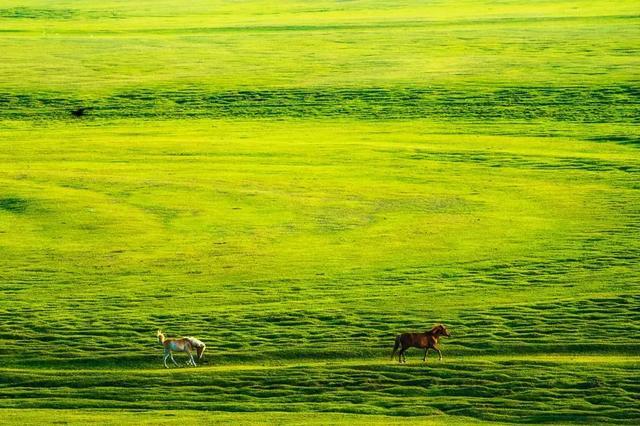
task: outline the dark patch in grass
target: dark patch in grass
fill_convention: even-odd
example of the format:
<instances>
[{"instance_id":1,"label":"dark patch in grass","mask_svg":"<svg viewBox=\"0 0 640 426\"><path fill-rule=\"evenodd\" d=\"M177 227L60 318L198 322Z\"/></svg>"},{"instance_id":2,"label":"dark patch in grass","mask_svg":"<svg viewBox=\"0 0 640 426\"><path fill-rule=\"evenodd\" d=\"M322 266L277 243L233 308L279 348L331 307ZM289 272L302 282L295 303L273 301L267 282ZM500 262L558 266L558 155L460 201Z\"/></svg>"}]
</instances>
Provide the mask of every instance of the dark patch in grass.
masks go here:
<instances>
[{"instance_id":1,"label":"dark patch in grass","mask_svg":"<svg viewBox=\"0 0 640 426\"><path fill-rule=\"evenodd\" d=\"M179 90L144 88L119 92L103 98L91 99L79 99L65 93L42 92L38 93L7 93L0 95L1 118L54 119L68 118L68 112L81 104L91 104L93 118L143 118L147 119L197 117L280 118L329 117L349 117L367 120L428 118L432 119L481 121L488 120L544 120L599 123L604 122L637 122L640 118L640 91L632 85L593 87L512 87L492 89L482 87L454 90L442 87L424 88L415 87L395 88L336 88L243 90L212 92L193 87L185 87Z\"/></svg>"},{"instance_id":2,"label":"dark patch in grass","mask_svg":"<svg viewBox=\"0 0 640 426\"><path fill-rule=\"evenodd\" d=\"M606 136L597 136L586 138L590 141L601 142L614 142L618 143L622 145L627 145L636 147L640 147L640 136L618 135L610 135Z\"/></svg>"},{"instance_id":3,"label":"dark patch in grass","mask_svg":"<svg viewBox=\"0 0 640 426\"><path fill-rule=\"evenodd\" d=\"M25 213L28 207L29 203L28 201L22 198L16 197L4 197L0 199L0 210L4 210L9 212L18 214Z\"/></svg>"},{"instance_id":4,"label":"dark patch in grass","mask_svg":"<svg viewBox=\"0 0 640 426\"><path fill-rule=\"evenodd\" d=\"M527 156L494 152L484 152L480 151L460 153L428 151L419 149L406 156L412 160L425 160L442 162L471 163L497 168L503 167L524 168L542 170L575 170L595 172L620 171L630 173L640 172L640 162L636 164L625 164L598 159L575 157L556 157L552 158L532 155Z\"/></svg>"},{"instance_id":5,"label":"dark patch in grass","mask_svg":"<svg viewBox=\"0 0 640 426\"><path fill-rule=\"evenodd\" d=\"M474 19L462 19L441 21L435 20L396 20L367 23L354 23L302 25L247 25L198 27L182 28L180 32L194 34L224 32L255 32L298 32L321 31L368 30L386 28L421 28L426 26L433 27L445 26L450 28L459 25L484 25L505 24L520 25L530 23L533 19L537 22L555 22L599 20L608 19L615 20L640 19L639 15L620 15L576 16L546 16L524 17L498 17ZM138 29L139 33L153 33L157 34L174 33L175 29L153 28Z\"/></svg>"},{"instance_id":6,"label":"dark patch in grass","mask_svg":"<svg viewBox=\"0 0 640 426\"><path fill-rule=\"evenodd\" d=\"M14 7L12 8L4 8L0 9L0 18L9 19L47 20L61 20L84 19L113 18L123 18L122 14L116 11L110 10L91 10L81 11L76 9L62 8L42 8L20 7ZM0 32L4 32L2 29Z\"/></svg>"},{"instance_id":7,"label":"dark patch in grass","mask_svg":"<svg viewBox=\"0 0 640 426\"><path fill-rule=\"evenodd\" d=\"M40 8L18 7L1 9L0 10L0 18L29 19L41 19L46 20L50 19L57 20L66 20L74 18L76 15L76 11L72 9L52 8Z\"/></svg>"}]
</instances>

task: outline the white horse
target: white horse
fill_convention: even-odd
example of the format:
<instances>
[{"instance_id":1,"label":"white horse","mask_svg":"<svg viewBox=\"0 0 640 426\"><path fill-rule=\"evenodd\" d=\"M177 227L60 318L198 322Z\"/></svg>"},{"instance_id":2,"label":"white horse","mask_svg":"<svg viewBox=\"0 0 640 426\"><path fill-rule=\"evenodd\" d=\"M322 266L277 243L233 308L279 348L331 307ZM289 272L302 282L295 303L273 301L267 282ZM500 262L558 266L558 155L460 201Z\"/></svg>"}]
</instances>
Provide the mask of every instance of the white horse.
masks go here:
<instances>
[{"instance_id":1,"label":"white horse","mask_svg":"<svg viewBox=\"0 0 640 426\"><path fill-rule=\"evenodd\" d=\"M179 366L173 357L172 351L181 352L185 352L188 354L189 358L187 365L197 366L191 351L195 350L199 360L202 359L206 346L203 342L198 339L191 337L173 338L169 339L165 338L164 334L158 329L157 334L159 342L164 346L163 361L165 368L168 368L167 364L167 360L169 357L176 366Z\"/></svg>"}]
</instances>

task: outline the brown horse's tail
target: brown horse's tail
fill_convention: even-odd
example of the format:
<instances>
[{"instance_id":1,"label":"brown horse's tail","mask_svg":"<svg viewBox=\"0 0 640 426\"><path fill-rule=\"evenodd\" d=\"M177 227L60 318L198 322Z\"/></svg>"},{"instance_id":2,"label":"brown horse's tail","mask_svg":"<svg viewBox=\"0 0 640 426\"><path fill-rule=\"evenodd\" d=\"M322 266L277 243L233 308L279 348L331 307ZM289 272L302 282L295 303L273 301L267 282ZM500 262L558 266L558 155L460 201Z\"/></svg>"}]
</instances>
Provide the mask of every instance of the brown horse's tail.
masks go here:
<instances>
[{"instance_id":1,"label":"brown horse's tail","mask_svg":"<svg viewBox=\"0 0 640 426\"><path fill-rule=\"evenodd\" d=\"M391 356L392 361L397 351L400 346L400 335L398 335L395 340L395 342L393 350Z\"/></svg>"}]
</instances>

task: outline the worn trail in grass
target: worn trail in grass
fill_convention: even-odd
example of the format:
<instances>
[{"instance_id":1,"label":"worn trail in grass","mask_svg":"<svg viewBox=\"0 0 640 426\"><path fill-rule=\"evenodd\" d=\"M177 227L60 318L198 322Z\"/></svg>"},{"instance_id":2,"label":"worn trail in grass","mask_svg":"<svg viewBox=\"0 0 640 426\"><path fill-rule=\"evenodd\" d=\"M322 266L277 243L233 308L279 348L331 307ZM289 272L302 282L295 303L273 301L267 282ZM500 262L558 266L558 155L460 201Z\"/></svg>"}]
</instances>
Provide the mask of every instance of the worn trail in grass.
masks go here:
<instances>
[{"instance_id":1,"label":"worn trail in grass","mask_svg":"<svg viewBox=\"0 0 640 426\"><path fill-rule=\"evenodd\" d=\"M89 409L78 410L60 409L0 409L0 414L3 418L3 423L9 425L39 425L50 423L113 425L119 426L124 424L149 425L201 424L232 425L242 424L247 425L291 425L364 424L374 426L405 425L407 420L401 417L342 413L294 412L229 412L194 410L169 410L159 409L141 410ZM412 423L428 426L435 425L461 425L489 423L465 417L441 415L417 419L412 419Z\"/></svg>"},{"instance_id":2,"label":"worn trail in grass","mask_svg":"<svg viewBox=\"0 0 640 426\"><path fill-rule=\"evenodd\" d=\"M491 421L543 422L548 421L586 421L632 423L640 417L637 402L638 385L635 378L639 372L637 357L591 357L583 360L576 356L571 358L523 359L449 359L445 362L411 363L401 366L382 361L274 366L211 367L164 370L115 369L111 370L0 370L0 375L6 384L0 390L1 407L44 408L48 407L69 408L73 407L119 409L187 409L191 410L321 412L362 413L397 416L468 416Z\"/></svg>"}]
</instances>

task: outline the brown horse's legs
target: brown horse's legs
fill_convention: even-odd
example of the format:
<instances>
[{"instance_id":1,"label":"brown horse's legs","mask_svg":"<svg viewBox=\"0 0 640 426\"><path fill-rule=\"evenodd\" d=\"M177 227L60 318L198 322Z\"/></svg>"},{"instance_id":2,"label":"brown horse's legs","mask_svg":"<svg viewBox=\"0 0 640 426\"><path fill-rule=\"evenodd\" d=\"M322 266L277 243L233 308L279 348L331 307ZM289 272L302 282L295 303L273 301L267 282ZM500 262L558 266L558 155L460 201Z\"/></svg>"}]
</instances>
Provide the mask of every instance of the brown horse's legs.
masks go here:
<instances>
[{"instance_id":1,"label":"brown horse's legs","mask_svg":"<svg viewBox=\"0 0 640 426\"><path fill-rule=\"evenodd\" d=\"M430 348L426 348L425 351L423 359L423 362L426 362L427 358L427 355Z\"/></svg>"},{"instance_id":2,"label":"brown horse's legs","mask_svg":"<svg viewBox=\"0 0 640 426\"><path fill-rule=\"evenodd\" d=\"M438 352L439 356L439 361L442 361L442 354L440 350L441 349L436 348L434 349Z\"/></svg>"},{"instance_id":3,"label":"brown horse's legs","mask_svg":"<svg viewBox=\"0 0 640 426\"><path fill-rule=\"evenodd\" d=\"M391 356L391 360L393 360L395 355L396 355L398 350L400 346L400 335L398 335L395 339L395 341L393 349Z\"/></svg>"},{"instance_id":4,"label":"brown horse's legs","mask_svg":"<svg viewBox=\"0 0 640 426\"><path fill-rule=\"evenodd\" d=\"M399 353L399 362L402 363L406 363L406 355L405 353L408 348L406 348L402 347Z\"/></svg>"}]
</instances>

